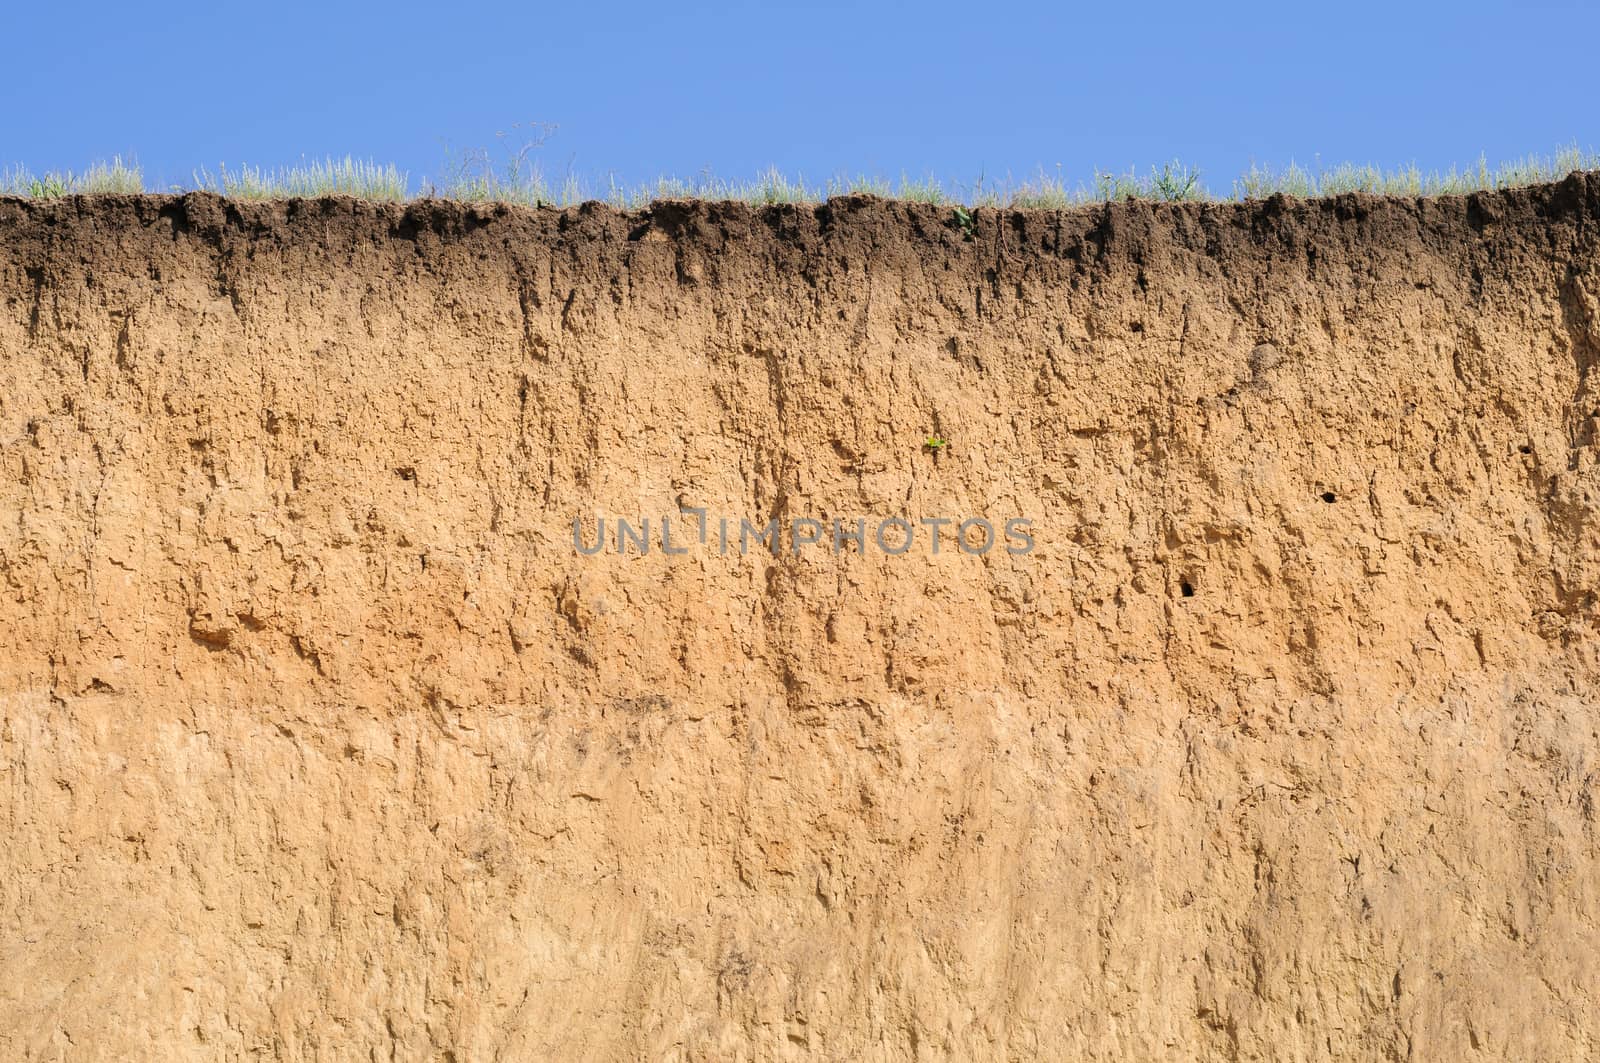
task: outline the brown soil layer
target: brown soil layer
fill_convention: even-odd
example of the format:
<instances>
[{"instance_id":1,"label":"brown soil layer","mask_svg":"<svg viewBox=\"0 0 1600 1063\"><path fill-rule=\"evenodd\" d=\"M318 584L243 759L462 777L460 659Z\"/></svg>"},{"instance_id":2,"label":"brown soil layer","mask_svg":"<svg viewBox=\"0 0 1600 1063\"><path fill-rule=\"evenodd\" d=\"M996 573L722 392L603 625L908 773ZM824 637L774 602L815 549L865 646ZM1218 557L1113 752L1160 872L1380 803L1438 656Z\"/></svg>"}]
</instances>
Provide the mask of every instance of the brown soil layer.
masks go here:
<instances>
[{"instance_id":1,"label":"brown soil layer","mask_svg":"<svg viewBox=\"0 0 1600 1063\"><path fill-rule=\"evenodd\" d=\"M0 202L0 1055L7 1059L786 1060L1544 1060L1600 1057L1600 603L1600 173L1546 187L1421 201L1374 198L976 213L969 233L948 209L850 197L815 208L666 203L644 213L320 201L247 205L205 195ZM685 506L745 519L1030 518L1034 551L964 554L947 527L941 549L750 552L575 551L573 517L657 521Z\"/></svg>"}]
</instances>

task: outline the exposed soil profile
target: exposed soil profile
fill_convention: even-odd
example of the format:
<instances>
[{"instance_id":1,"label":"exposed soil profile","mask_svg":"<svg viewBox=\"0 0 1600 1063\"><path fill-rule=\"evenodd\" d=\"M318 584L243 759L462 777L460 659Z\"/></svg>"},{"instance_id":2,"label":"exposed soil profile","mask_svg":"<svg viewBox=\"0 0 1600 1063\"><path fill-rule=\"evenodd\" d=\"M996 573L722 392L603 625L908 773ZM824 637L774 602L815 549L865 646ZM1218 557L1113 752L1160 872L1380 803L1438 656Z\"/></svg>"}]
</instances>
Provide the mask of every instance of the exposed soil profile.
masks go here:
<instances>
[{"instance_id":1,"label":"exposed soil profile","mask_svg":"<svg viewBox=\"0 0 1600 1063\"><path fill-rule=\"evenodd\" d=\"M321 200L247 205L207 195L0 200L0 1051L16 1060L1543 1060L1600 1058L1600 374L1600 173L1548 186L1460 197L1111 206L1063 212L952 211L855 196L807 208L672 202L638 213ZM722 549L718 522L778 528L778 548ZM918 533L901 554L874 540L889 517Z\"/></svg>"}]
</instances>

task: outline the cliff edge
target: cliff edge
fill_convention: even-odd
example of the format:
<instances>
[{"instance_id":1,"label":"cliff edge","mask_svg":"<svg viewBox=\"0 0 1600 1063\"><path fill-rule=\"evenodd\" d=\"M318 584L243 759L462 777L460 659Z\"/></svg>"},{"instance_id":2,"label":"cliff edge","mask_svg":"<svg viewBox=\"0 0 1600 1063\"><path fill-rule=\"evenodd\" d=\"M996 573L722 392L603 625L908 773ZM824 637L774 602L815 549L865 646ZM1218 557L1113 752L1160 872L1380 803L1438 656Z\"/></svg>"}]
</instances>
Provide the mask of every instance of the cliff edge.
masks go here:
<instances>
[{"instance_id":1,"label":"cliff edge","mask_svg":"<svg viewBox=\"0 0 1600 1063\"><path fill-rule=\"evenodd\" d=\"M0 1047L7 1059L784 1060L1544 1060L1600 1057L1600 468L1600 173L1544 187L1421 201L1371 197L972 214L855 196L805 208L674 202L635 212L148 196L0 202Z\"/></svg>"}]
</instances>

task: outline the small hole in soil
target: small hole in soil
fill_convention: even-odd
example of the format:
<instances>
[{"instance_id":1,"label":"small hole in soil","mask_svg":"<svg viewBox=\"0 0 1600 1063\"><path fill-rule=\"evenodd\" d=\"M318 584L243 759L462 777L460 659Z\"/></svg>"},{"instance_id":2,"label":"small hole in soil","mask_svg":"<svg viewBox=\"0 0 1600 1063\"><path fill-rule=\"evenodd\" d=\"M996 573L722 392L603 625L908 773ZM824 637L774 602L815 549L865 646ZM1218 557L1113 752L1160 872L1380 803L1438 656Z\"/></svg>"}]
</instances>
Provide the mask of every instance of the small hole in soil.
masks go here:
<instances>
[{"instance_id":1,"label":"small hole in soil","mask_svg":"<svg viewBox=\"0 0 1600 1063\"><path fill-rule=\"evenodd\" d=\"M1180 589L1182 596L1186 598L1193 597L1195 593L1195 589L1191 582L1185 580L1180 582Z\"/></svg>"},{"instance_id":2,"label":"small hole in soil","mask_svg":"<svg viewBox=\"0 0 1600 1063\"><path fill-rule=\"evenodd\" d=\"M1519 447L1519 452L1524 455L1531 454L1532 450L1530 445L1525 444Z\"/></svg>"},{"instance_id":3,"label":"small hole in soil","mask_svg":"<svg viewBox=\"0 0 1600 1063\"><path fill-rule=\"evenodd\" d=\"M1337 498L1334 492L1329 491L1324 493L1320 496L1324 502L1331 504L1336 502Z\"/></svg>"}]
</instances>

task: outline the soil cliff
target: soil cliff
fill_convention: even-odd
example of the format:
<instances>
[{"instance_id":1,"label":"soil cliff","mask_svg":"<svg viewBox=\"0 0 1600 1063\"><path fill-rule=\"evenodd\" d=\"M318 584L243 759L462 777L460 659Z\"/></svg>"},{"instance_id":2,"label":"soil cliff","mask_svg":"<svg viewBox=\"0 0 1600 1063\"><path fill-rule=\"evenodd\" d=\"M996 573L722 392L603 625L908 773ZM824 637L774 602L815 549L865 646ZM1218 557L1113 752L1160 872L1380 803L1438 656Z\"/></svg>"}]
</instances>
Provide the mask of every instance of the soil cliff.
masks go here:
<instances>
[{"instance_id":1,"label":"soil cliff","mask_svg":"<svg viewBox=\"0 0 1600 1063\"><path fill-rule=\"evenodd\" d=\"M803 208L667 202L642 213L157 196L0 203L0 1055L17 1060L1550 1060L1600 1057L1600 466L1600 174L1546 187L1424 200L1370 198L975 213L856 197Z\"/></svg>"}]
</instances>

